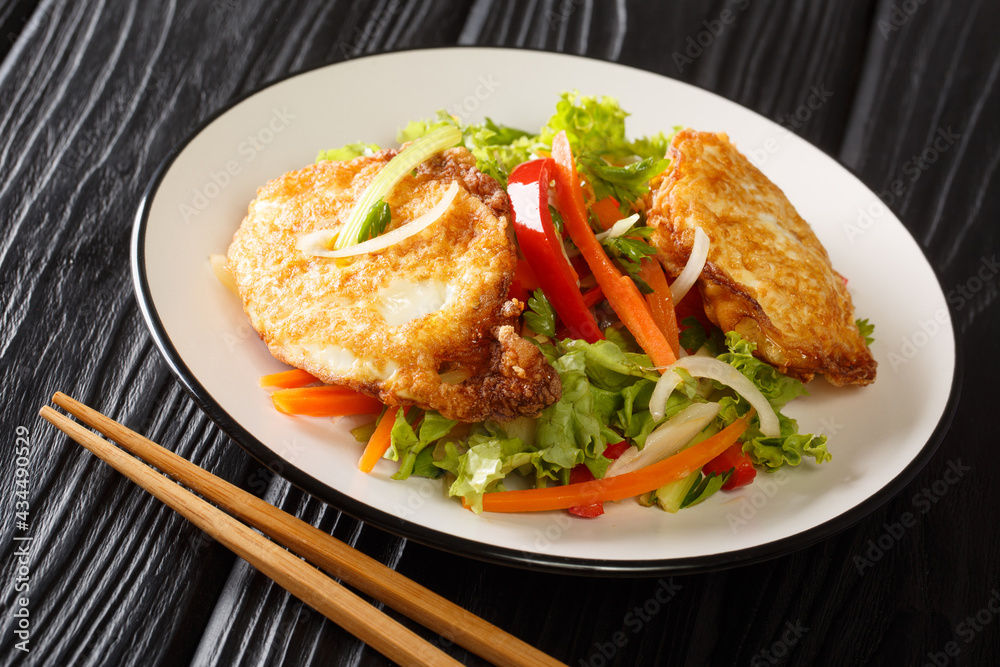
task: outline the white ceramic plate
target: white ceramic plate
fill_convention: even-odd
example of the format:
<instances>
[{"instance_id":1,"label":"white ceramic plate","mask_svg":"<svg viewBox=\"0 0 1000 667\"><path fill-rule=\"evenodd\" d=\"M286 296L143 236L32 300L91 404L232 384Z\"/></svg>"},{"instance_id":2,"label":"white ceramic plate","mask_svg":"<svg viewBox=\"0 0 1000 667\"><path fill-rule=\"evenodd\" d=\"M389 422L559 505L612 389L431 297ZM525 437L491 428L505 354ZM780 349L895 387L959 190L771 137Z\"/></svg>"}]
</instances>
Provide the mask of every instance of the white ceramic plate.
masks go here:
<instances>
[{"instance_id":1,"label":"white ceramic plate","mask_svg":"<svg viewBox=\"0 0 1000 667\"><path fill-rule=\"evenodd\" d=\"M898 492L929 459L951 415L956 373L954 336L945 298L931 268L908 232L871 191L832 158L771 121L715 95L652 73L578 57L517 50L465 48L410 51L362 58L292 76L248 96L207 122L165 162L144 199L134 229L132 257L137 296L154 337L173 369L204 410L255 457L302 488L364 520L418 541L478 558L547 569L606 574L704 570L760 560L813 543L851 524ZM836 268L847 277L859 317L870 317L876 326L873 351L880 364L878 379L871 387L834 389L819 380L808 385L812 394L788 407L803 431L828 433L833 462L763 476L742 491L718 493L700 506L672 515L628 501L609 503L605 516L595 520L573 518L564 513L476 516L442 494L439 480L390 481L394 465L384 461L368 476L355 468L361 449L341 423L279 415L257 384L258 376L283 369L249 328L238 301L215 279L207 261L211 253L224 253L257 188L269 179L313 162L318 150L360 140L391 146L398 127L444 108L472 123L486 117L534 131L549 117L561 90L616 96L629 112L629 135L637 136L681 125L726 133L784 191L825 244Z\"/></svg>"}]
</instances>

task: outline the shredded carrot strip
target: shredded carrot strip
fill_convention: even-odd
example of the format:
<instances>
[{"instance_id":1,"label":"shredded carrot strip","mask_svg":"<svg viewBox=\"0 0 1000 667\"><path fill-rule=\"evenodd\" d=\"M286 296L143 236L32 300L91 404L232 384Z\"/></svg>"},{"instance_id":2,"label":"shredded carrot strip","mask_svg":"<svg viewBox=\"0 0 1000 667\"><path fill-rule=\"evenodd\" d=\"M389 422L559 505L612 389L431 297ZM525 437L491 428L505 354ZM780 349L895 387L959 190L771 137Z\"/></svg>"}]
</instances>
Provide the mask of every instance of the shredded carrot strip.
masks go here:
<instances>
[{"instance_id":1,"label":"shredded carrot strip","mask_svg":"<svg viewBox=\"0 0 1000 667\"><path fill-rule=\"evenodd\" d=\"M666 366L676 361L676 356L667 340L653 319L648 306L638 289L629 277L623 276L608 257L588 223L582 190L568 139L563 130L554 137L552 144L552 154L557 166L555 173L557 201L566 229L590 267L609 302L618 316L656 366Z\"/></svg>"},{"instance_id":2,"label":"shredded carrot strip","mask_svg":"<svg viewBox=\"0 0 1000 667\"><path fill-rule=\"evenodd\" d=\"M261 376L259 379L259 386L266 388L295 388L302 387L319 382L319 380L304 370L298 369L292 369L287 371Z\"/></svg>"},{"instance_id":3,"label":"shredded carrot strip","mask_svg":"<svg viewBox=\"0 0 1000 667\"><path fill-rule=\"evenodd\" d=\"M359 393L350 388L337 386L320 386L299 388L279 389L270 395L276 409L287 414L309 416L341 416L361 414L377 414L384 405L375 398Z\"/></svg>"},{"instance_id":4,"label":"shredded carrot strip","mask_svg":"<svg viewBox=\"0 0 1000 667\"><path fill-rule=\"evenodd\" d=\"M647 283L654 291L644 295L654 320L673 350L675 356L679 355L680 346L679 341L679 332L675 310L667 280L659 261L654 258L646 258L640 265L639 277Z\"/></svg>"},{"instance_id":5,"label":"shredded carrot strip","mask_svg":"<svg viewBox=\"0 0 1000 667\"><path fill-rule=\"evenodd\" d=\"M400 408L396 405L387 409L368 442L358 465L359 470L367 473L371 472L377 462L391 446L391 432Z\"/></svg>"},{"instance_id":6,"label":"shredded carrot strip","mask_svg":"<svg viewBox=\"0 0 1000 667\"><path fill-rule=\"evenodd\" d=\"M605 230L609 229L618 221L623 217L620 211L618 202L613 197L609 196L593 203L591 207L601 225Z\"/></svg>"},{"instance_id":7,"label":"shredded carrot strip","mask_svg":"<svg viewBox=\"0 0 1000 667\"><path fill-rule=\"evenodd\" d=\"M747 427L748 417L737 420L718 433L672 456L634 472L583 483L544 488L490 493L483 495L483 510L490 512L523 512L565 509L572 507L633 497L659 488L696 471L723 452L738 440Z\"/></svg>"}]
</instances>

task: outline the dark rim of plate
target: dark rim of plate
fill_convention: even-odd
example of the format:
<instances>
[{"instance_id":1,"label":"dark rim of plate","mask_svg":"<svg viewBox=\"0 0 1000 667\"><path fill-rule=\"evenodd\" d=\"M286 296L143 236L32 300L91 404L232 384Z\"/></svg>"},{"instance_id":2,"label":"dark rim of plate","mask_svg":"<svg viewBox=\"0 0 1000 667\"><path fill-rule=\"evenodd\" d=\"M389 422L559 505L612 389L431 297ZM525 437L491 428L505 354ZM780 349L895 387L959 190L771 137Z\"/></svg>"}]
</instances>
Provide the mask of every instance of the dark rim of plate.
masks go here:
<instances>
[{"instance_id":1,"label":"dark rim of plate","mask_svg":"<svg viewBox=\"0 0 1000 667\"><path fill-rule=\"evenodd\" d=\"M300 75L364 58L419 51L479 50L484 51L528 51L555 57L595 61L661 76L657 73L599 59L526 48L512 49L504 47L455 46L382 51L293 73L267 83L227 104L203 121L161 162L143 195L134 224L131 242L132 275L138 303L155 342L173 372L197 404L224 432L262 465L283 477L302 490L362 521L427 546L488 562L556 573L596 576L654 576L699 573L752 564L789 554L835 535L858 522L902 491L931 459L949 428L958 403L963 354L952 323L951 333L955 344L956 356L949 397L937 426L918 454L892 481L862 502L834 518L794 535L751 548L692 557L655 560L611 561L559 556L510 549L437 531L374 508L327 485L286 461L252 435L214 400L187 366L171 342L154 304L145 270L145 237L150 205L163 179L179 155L202 131L224 113L265 89ZM852 170L837 161L842 168L856 176Z\"/></svg>"}]
</instances>

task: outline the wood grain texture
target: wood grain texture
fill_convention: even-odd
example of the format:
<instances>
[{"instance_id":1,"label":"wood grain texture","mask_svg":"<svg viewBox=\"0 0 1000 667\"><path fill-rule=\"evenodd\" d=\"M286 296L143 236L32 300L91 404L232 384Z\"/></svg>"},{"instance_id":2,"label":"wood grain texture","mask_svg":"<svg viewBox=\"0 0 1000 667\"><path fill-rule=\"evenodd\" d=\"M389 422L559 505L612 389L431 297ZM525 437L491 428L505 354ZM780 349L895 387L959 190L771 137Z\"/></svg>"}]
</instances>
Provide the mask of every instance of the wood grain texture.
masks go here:
<instances>
[{"instance_id":1,"label":"wood grain texture","mask_svg":"<svg viewBox=\"0 0 1000 667\"><path fill-rule=\"evenodd\" d=\"M383 659L38 422L34 414L60 388L339 538L548 653L573 665L923 664L955 641L957 665L991 664L1000 651L996 622L967 636L968 619L985 610L1000 582L1000 539L992 513L1000 495L990 473L995 441L987 429L998 356L989 352L996 337L999 118L1000 12L995 3L795 2L781 0L649 3L566 0L273 3L222 1L163 3L95 1L0 3L0 26L31 14L0 62L0 371L5 391L0 416L0 662L9 664L383 665ZM127 263L128 233L142 191L159 162L197 123L242 94L284 74L385 50L454 44L530 47L612 60L697 84L773 118L838 158L877 193L903 190L882 200L904 221L933 265L949 298L966 363L959 410L936 458L899 496L839 536L773 561L707 575L617 580L574 578L484 564L386 535L296 490L245 455L196 409L157 357L132 296ZM14 464L15 428L30 430L32 654L14 651ZM921 518L862 572L857 563L906 511ZM466 665L484 663L404 620ZM951 464L970 468L957 483L935 493ZM829 92L819 109L802 112L814 86ZM941 131L959 136L935 156L928 152Z\"/></svg>"}]
</instances>

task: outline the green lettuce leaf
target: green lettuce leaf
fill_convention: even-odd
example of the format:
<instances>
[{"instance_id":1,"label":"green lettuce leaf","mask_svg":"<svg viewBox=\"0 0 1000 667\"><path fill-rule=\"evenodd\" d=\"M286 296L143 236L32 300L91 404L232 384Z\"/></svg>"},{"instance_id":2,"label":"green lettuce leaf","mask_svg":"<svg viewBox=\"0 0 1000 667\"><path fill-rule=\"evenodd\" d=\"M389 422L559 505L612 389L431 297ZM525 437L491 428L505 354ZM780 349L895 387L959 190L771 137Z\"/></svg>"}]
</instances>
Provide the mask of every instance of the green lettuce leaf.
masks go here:
<instances>
[{"instance_id":1,"label":"green lettuce leaf","mask_svg":"<svg viewBox=\"0 0 1000 667\"><path fill-rule=\"evenodd\" d=\"M719 359L733 366L756 385L776 410L781 408L794 398L808 394L802 382L782 374L773 366L753 356L756 345L744 339L736 332L728 332L725 339L728 351L718 356Z\"/></svg>"},{"instance_id":2,"label":"green lettuce leaf","mask_svg":"<svg viewBox=\"0 0 1000 667\"><path fill-rule=\"evenodd\" d=\"M379 145L360 142L355 142L336 149L321 150L316 158L316 162L325 161L348 161L360 156L368 156L380 150Z\"/></svg>"},{"instance_id":3,"label":"green lettuce leaf","mask_svg":"<svg viewBox=\"0 0 1000 667\"><path fill-rule=\"evenodd\" d=\"M392 477L399 480L406 479L412 474L416 473L418 460L423 456L420 475L425 476L437 476L427 474L427 457L431 455L423 453L433 451L429 446L447 435L458 422L446 418L435 411L422 411L412 407L406 415L401 411L397 412L396 419L391 433L390 458L400 462L398 470ZM419 418L421 422L417 431L413 427Z\"/></svg>"},{"instance_id":4,"label":"green lettuce leaf","mask_svg":"<svg viewBox=\"0 0 1000 667\"><path fill-rule=\"evenodd\" d=\"M798 433L798 423L780 411L793 398L808 394L800 381L780 374L774 367L752 356L755 346L734 332L726 333L726 343L730 351L717 357L729 363L754 382L775 410L779 420L780 436L773 438L764 437L760 432L758 419L754 418L750 426L741 438L744 452L748 453L755 464L774 470L786 465L798 465L806 455L813 457L818 464L832 459L826 448L827 436ZM721 428L749 412L750 406L744 399L730 394L717 400L723 406L715 422Z\"/></svg>"},{"instance_id":5,"label":"green lettuce leaf","mask_svg":"<svg viewBox=\"0 0 1000 667\"><path fill-rule=\"evenodd\" d=\"M621 163L636 157L643 159L647 158L660 159L664 158L670 139L662 133L631 142L626 135L625 119L629 114L623 110L616 99L605 96L585 96L576 91L563 93L556 105L556 111L542 129L539 138L543 144L550 146L553 137L560 131L565 131L575 154L579 155L586 154L591 158L603 158L608 161Z\"/></svg>"},{"instance_id":6,"label":"green lettuce leaf","mask_svg":"<svg viewBox=\"0 0 1000 667\"><path fill-rule=\"evenodd\" d=\"M449 496L464 497L475 513L482 512L482 496L515 469L531 464L537 453L530 451L519 438L504 438L486 434L476 434L469 437L467 450L462 451L456 443L449 442L445 444L445 458L434 465L453 474L455 479L448 490Z\"/></svg>"}]
</instances>

